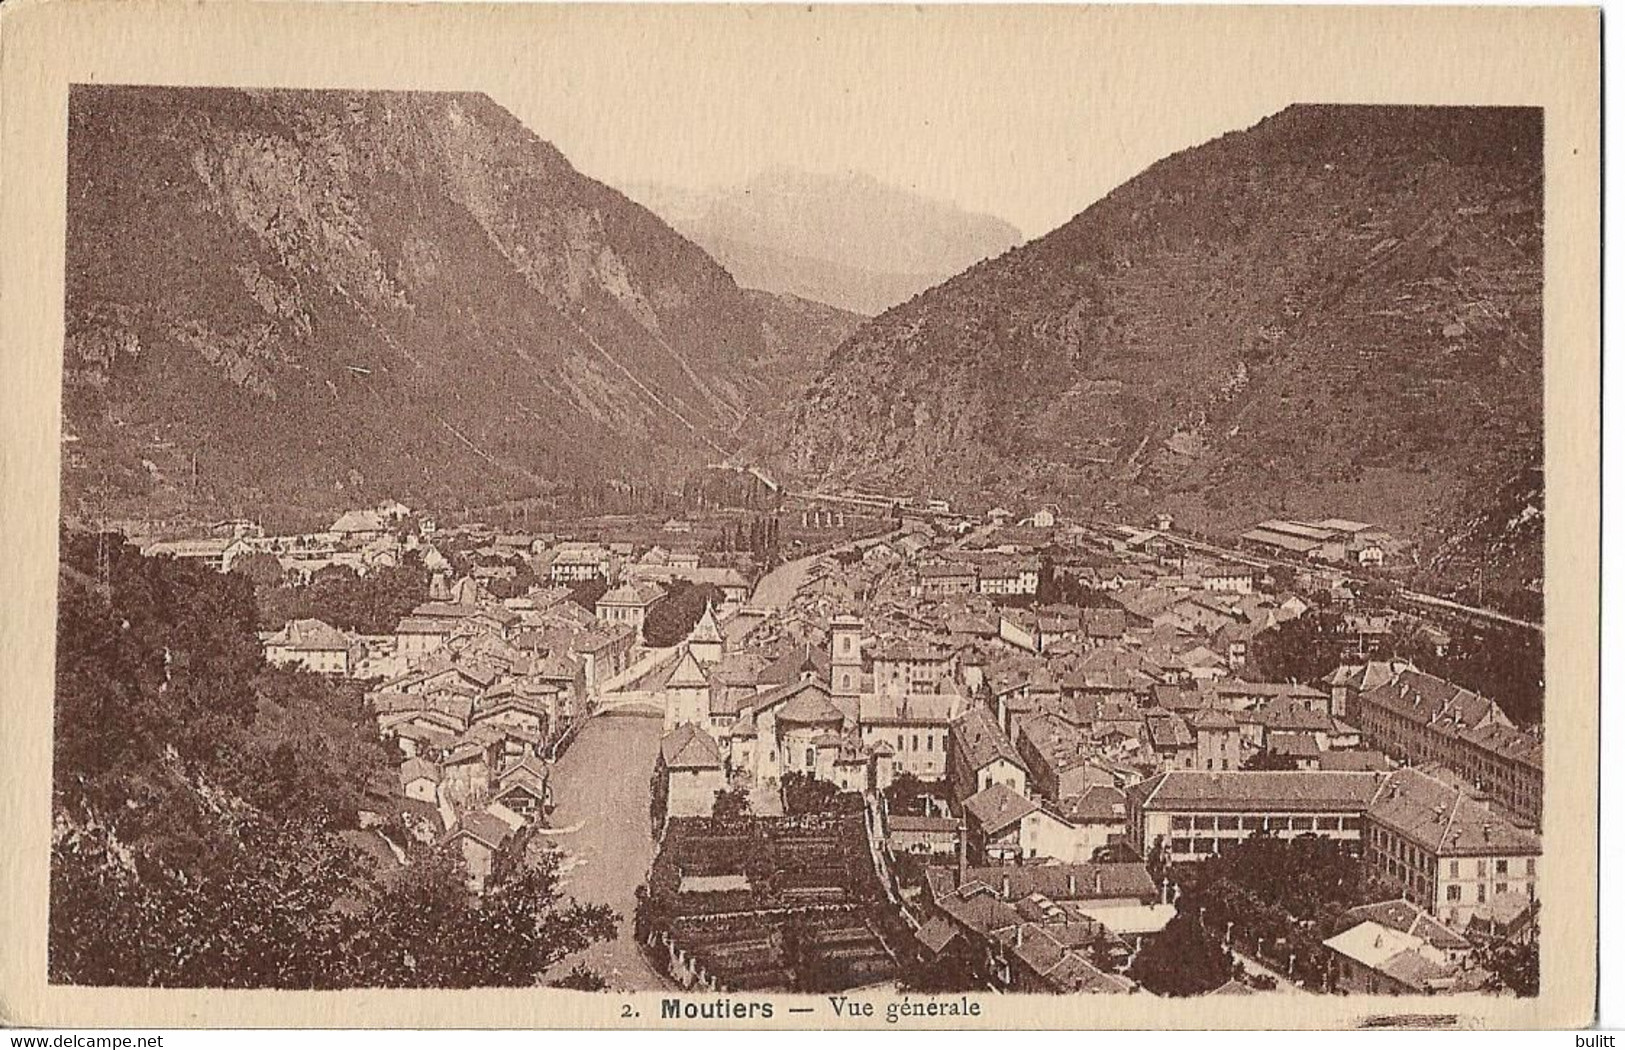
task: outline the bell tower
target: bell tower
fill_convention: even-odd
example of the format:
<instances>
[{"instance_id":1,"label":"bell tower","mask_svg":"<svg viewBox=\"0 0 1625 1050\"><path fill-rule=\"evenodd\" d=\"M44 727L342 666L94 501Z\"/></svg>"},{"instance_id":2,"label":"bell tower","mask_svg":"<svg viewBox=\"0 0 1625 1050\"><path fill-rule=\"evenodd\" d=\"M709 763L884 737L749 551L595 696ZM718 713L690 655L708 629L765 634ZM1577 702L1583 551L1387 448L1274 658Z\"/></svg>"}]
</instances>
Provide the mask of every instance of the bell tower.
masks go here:
<instances>
[{"instance_id":1,"label":"bell tower","mask_svg":"<svg viewBox=\"0 0 1625 1050\"><path fill-rule=\"evenodd\" d=\"M831 660L831 694L838 697L856 697L861 693L862 670L861 638L863 630L863 621L857 617L849 615L839 615L832 620L830 630Z\"/></svg>"}]
</instances>

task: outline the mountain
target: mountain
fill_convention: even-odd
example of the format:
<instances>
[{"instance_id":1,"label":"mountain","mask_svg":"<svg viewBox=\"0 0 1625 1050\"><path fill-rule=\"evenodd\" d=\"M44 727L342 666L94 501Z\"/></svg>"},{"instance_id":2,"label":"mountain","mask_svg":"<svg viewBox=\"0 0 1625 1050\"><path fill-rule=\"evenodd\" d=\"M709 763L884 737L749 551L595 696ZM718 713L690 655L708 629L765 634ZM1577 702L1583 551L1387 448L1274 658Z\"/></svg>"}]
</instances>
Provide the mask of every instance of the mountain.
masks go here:
<instances>
[{"instance_id":1,"label":"mountain","mask_svg":"<svg viewBox=\"0 0 1625 1050\"><path fill-rule=\"evenodd\" d=\"M441 506L540 493L575 478L667 476L735 450L738 430L820 362L841 332L807 347L796 341L839 315L743 291L713 259L642 207L576 171L563 155L482 94L468 94L76 86L70 99L65 370L64 507L154 514L197 507L239 511L349 504L386 495Z\"/></svg>"},{"instance_id":2,"label":"mountain","mask_svg":"<svg viewBox=\"0 0 1625 1050\"><path fill-rule=\"evenodd\" d=\"M836 351L797 412L779 460L788 475L961 495L971 501L1056 499L1075 508L1167 509L1187 526L1226 532L1265 516L1344 517L1380 522L1426 546L1455 528L1481 493L1495 491L1540 459L1542 436L1542 128L1539 110L1301 105L1158 162L1047 236L978 266L866 324Z\"/></svg>"},{"instance_id":3,"label":"mountain","mask_svg":"<svg viewBox=\"0 0 1625 1050\"><path fill-rule=\"evenodd\" d=\"M654 184L631 185L626 190L715 257L742 285L811 299L870 316L901 302L984 259L994 257L1021 242L1020 231L1000 219L969 212L881 182L863 173L828 175L773 168L737 187L701 192Z\"/></svg>"}]
</instances>

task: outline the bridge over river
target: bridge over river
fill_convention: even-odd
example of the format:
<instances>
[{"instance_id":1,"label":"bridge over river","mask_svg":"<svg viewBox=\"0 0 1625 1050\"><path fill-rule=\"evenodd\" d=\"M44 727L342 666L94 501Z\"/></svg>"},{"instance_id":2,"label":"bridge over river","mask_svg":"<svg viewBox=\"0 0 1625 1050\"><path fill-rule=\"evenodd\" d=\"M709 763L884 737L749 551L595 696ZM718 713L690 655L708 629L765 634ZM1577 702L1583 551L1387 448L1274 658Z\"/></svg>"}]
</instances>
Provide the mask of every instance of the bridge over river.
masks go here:
<instances>
[{"instance_id":1,"label":"bridge over river","mask_svg":"<svg viewBox=\"0 0 1625 1050\"><path fill-rule=\"evenodd\" d=\"M553 838L564 854L563 892L584 903L606 904L622 919L616 939L592 947L560 965L561 975L579 962L601 974L612 988L631 991L664 990L673 986L647 962L632 935L632 920L636 890L644 882L655 850L649 819L650 785L664 722L646 703L617 704L617 692L604 694L605 713L585 721L551 769L550 780L555 807L549 823L559 830ZM816 557L807 557L777 567L759 580L750 607L769 611L786 607ZM640 676L635 672L628 676L629 684Z\"/></svg>"}]
</instances>

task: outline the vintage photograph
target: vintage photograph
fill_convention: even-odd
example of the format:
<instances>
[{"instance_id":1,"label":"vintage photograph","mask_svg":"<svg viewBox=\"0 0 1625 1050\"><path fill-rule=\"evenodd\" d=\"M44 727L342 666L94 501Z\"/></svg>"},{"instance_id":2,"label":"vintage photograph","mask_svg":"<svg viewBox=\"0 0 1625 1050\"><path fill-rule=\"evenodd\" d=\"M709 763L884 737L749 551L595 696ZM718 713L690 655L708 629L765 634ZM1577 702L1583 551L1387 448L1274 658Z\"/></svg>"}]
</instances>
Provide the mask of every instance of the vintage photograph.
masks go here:
<instances>
[{"instance_id":1,"label":"vintage photograph","mask_svg":"<svg viewBox=\"0 0 1625 1050\"><path fill-rule=\"evenodd\" d=\"M784 992L908 997L950 1011L990 992L1143 1004L1240 996L1310 1005L1367 996L1529 1001L1554 979L1541 913L1566 874L1554 868L1546 805L1549 616L1549 547L1551 110L1508 95L1477 104L1248 89L1155 102L1027 33L1024 69L922 44L885 69L863 60L855 36L798 36L794 22L630 64L566 43L547 73L389 89L339 76L289 87L78 78L66 91L60 448L44 979L55 989L532 989L585 1002L659 992L691 1021Z\"/></svg>"},{"instance_id":2,"label":"vintage photograph","mask_svg":"<svg viewBox=\"0 0 1625 1050\"><path fill-rule=\"evenodd\" d=\"M1265 992L1533 994L1538 988L1542 772L1542 115L1538 109L1294 104L1154 162L1049 230L1016 198L1002 215L973 212L818 154L721 186L596 179L496 100L480 94L78 85L70 94L64 440L50 968L56 982L194 987L525 986L601 989L1014 991L1182 996Z\"/></svg>"}]
</instances>

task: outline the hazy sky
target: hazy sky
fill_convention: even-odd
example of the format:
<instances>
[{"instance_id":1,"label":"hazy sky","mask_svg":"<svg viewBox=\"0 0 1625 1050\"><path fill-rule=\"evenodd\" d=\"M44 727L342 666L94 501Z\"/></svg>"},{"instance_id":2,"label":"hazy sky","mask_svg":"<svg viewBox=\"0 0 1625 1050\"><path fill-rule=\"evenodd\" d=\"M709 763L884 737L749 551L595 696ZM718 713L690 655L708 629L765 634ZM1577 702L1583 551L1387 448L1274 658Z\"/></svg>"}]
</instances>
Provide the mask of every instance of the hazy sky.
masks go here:
<instances>
[{"instance_id":1,"label":"hazy sky","mask_svg":"<svg viewBox=\"0 0 1625 1050\"><path fill-rule=\"evenodd\" d=\"M739 183L767 167L868 172L881 180L1008 220L1030 238L1051 230L1157 159L1230 130L1246 127L1291 102L1240 71L1283 59L1258 38L1219 40L1186 17L1169 25L1165 50L1148 60L1142 48L1132 62L1114 16L1053 8L960 13L954 9L849 9L689 10L687 17L660 24L634 10L539 27L519 68L505 67L490 93L591 176L617 186L652 180L689 188Z\"/></svg>"}]
</instances>

